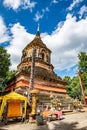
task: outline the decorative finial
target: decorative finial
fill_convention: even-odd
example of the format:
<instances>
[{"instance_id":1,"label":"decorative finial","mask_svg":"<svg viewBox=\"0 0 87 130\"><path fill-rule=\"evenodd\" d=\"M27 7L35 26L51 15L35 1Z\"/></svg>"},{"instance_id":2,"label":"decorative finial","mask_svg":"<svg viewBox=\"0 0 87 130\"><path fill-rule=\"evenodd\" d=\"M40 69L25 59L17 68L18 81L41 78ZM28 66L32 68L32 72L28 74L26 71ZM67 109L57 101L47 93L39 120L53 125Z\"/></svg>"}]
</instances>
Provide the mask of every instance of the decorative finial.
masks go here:
<instances>
[{"instance_id":1,"label":"decorative finial","mask_svg":"<svg viewBox=\"0 0 87 130\"><path fill-rule=\"evenodd\" d=\"M38 23L37 33L38 32L40 32L40 24Z\"/></svg>"},{"instance_id":2,"label":"decorative finial","mask_svg":"<svg viewBox=\"0 0 87 130\"><path fill-rule=\"evenodd\" d=\"M36 37L40 37L40 25L38 23L37 34L36 32Z\"/></svg>"}]
</instances>

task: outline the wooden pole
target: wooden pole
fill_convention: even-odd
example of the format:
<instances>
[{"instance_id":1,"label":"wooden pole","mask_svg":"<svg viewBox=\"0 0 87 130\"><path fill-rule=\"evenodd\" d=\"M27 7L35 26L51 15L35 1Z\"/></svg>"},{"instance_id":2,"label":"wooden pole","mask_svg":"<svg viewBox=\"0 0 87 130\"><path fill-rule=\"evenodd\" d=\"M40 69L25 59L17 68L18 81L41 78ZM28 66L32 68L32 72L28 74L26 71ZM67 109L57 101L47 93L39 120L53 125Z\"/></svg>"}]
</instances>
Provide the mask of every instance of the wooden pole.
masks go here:
<instances>
[{"instance_id":1,"label":"wooden pole","mask_svg":"<svg viewBox=\"0 0 87 130\"><path fill-rule=\"evenodd\" d=\"M85 97L84 88L83 84L82 83L82 78L80 70L78 73L79 77L80 83L82 94L84 104L86 105Z\"/></svg>"},{"instance_id":2,"label":"wooden pole","mask_svg":"<svg viewBox=\"0 0 87 130\"><path fill-rule=\"evenodd\" d=\"M32 59L31 70L30 79L29 92L29 98L28 96L29 100L30 107L32 104L32 93L31 95L30 90L34 89L34 84L35 70L35 60L36 54L36 50L37 49L33 48L32 53Z\"/></svg>"}]
</instances>

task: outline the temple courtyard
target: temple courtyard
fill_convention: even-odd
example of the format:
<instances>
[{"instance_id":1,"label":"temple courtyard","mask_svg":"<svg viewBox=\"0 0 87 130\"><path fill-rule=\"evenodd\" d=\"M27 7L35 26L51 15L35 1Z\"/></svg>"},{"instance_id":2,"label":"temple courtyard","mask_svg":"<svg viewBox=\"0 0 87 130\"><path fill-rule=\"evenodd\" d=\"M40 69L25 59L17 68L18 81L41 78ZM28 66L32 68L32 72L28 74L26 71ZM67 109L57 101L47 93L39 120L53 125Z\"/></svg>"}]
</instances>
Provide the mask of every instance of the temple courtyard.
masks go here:
<instances>
[{"instance_id":1,"label":"temple courtyard","mask_svg":"<svg viewBox=\"0 0 87 130\"><path fill-rule=\"evenodd\" d=\"M63 116L64 118L65 119L53 121L45 123L47 124L45 125L38 126L34 123L23 122L25 123L10 121L9 121L7 125L4 125L4 124L0 122L0 130L87 130L87 112L78 112L74 113L70 113Z\"/></svg>"}]
</instances>

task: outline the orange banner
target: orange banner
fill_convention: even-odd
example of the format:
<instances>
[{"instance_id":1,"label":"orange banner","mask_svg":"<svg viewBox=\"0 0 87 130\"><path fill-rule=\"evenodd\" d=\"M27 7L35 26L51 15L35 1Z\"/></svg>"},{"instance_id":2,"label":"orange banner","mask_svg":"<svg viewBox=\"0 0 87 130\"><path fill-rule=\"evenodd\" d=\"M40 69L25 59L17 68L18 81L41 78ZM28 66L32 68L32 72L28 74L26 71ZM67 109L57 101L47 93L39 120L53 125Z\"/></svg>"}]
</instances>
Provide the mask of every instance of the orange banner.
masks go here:
<instances>
[{"instance_id":1,"label":"orange banner","mask_svg":"<svg viewBox=\"0 0 87 130\"><path fill-rule=\"evenodd\" d=\"M22 106L21 102L8 102L8 114L7 112L8 118L13 117L18 117L22 116Z\"/></svg>"}]
</instances>

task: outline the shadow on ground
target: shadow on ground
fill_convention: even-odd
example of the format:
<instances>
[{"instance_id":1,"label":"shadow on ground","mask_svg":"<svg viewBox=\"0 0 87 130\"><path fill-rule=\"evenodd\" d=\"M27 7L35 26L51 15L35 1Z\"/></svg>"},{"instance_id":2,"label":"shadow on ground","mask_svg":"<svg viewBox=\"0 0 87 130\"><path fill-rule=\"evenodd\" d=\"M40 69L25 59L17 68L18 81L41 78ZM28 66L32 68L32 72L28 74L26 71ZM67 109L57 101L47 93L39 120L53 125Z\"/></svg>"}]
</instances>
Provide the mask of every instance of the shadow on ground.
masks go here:
<instances>
[{"instance_id":1,"label":"shadow on ground","mask_svg":"<svg viewBox=\"0 0 87 130\"><path fill-rule=\"evenodd\" d=\"M53 123L48 123L45 125L44 125L36 126L38 125L34 126L35 127L30 130L87 130L87 127L84 127L80 129L77 128L78 122L68 123L60 122L59 121L57 125L57 122L51 122ZM10 122L6 125L6 129L4 124L0 124L0 130L9 130L9 127L7 126L17 123L15 122ZM22 125L25 123L20 123L20 128L18 128L23 130L22 127ZM24 130L26 129L26 125L25 128ZM13 130L13 128L11 129Z\"/></svg>"},{"instance_id":2,"label":"shadow on ground","mask_svg":"<svg viewBox=\"0 0 87 130\"><path fill-rule=\"evenodd\" d=\"M0 130L9 130L9 128L6 128L12 125L19 124L19 122L22 126L23 122L20 122L20 120L17 120L17 119L13 121L8 121L8 122L6 126L5 123L0 121Z\"/></svg>"},{"instance_id":3,"label":"shadow on ground","mask_svg":"<svg viewBox=\"0 0 87 130\"><path fill-rule=\"evenodd\" d=\"M74 122L69 124L70 123L66 123L60 122L60 124L54 124L54 126L55 126L53 130L87 130L87 127L82 127L84 128L78 129L77 126L78 122Z\"/></svg>"},{"instance_id":4,"label":"shadow on ground","mask_svg":"<svg viewBox=\"0 0 87 130\"><path fill-rule=\"evenodd\" d=\"M70 123L71 124L67 123L61 122L60 123L56 124L58 123L53 123L53 125L49 124L48 126L48 124L43 126L37 126L39 127L32 130L87 130L87 127L84 127L80 129L77 129L77 126L78 122Z\"/></svg>"}]
</instances>

